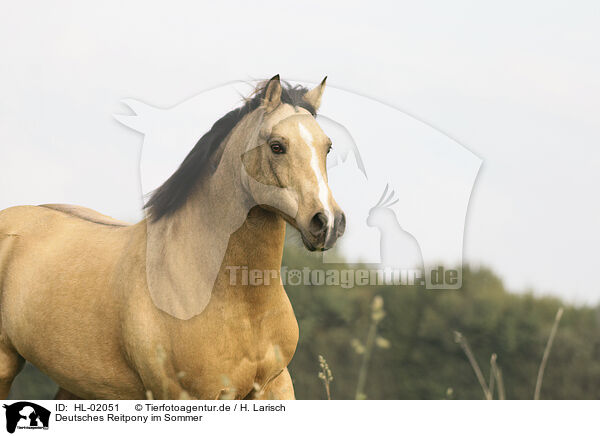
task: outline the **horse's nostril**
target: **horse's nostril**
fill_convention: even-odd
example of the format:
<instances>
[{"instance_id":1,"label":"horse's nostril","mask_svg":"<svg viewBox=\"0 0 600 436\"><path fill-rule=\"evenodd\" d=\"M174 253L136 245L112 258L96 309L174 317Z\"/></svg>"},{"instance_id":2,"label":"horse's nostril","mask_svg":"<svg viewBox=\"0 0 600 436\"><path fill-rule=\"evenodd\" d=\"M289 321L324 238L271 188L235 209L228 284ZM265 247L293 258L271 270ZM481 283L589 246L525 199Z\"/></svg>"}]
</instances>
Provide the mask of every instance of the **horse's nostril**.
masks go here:
<instances>
[{"instance_id":1,"label":"horse's nostril","mask_svg":"<svg viewBox=\"0 0 600 436\"><path fill-rule=\"evenodd\" d=\"M326 230L327 224L327 218L324 213L318 212L320 213L315 214L311 220L309 226L309 230L313 236L319 236L323 234Z\"/></svg>"},{"instance_id":2,"label":"horse's nostril","mask_svg":"<svg viewBox=\"0 0 600 436\"><path fill-rule=\"evenodd\" d=\"M342 212L336 216L336 233L338 237L342 236L344 234L346 225L346 219L345 214Z\"/></svg>"}]
</instances>

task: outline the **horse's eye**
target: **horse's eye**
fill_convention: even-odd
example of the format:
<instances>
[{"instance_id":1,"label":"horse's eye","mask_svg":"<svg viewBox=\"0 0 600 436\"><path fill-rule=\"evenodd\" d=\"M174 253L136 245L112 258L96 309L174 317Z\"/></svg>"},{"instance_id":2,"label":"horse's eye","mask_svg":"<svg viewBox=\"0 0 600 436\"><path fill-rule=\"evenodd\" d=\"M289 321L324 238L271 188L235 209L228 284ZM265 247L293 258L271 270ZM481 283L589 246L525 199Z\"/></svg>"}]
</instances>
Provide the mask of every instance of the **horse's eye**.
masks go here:
<instances>
[{"instance_id":1,"label":"horse's eye","mask_svg":"<svg viewBox=\"0 0 600 436\"><path fill-rule=\"evenodd\" d=\"M327 155L328 154L331 152L332 148L330 145L327 151Z\"/></svg>"},{"instance_id":2,"label":"horse's eye","mask_svg":"<svg viewBox=\"0 0 600 436\"><path fill-rule=\"evenodd\" d=\"M281 143L275 142L270 144L271 149L273 153L277 154L281 154L285 152L284 148Z\"/></svg>"}]
</instances>

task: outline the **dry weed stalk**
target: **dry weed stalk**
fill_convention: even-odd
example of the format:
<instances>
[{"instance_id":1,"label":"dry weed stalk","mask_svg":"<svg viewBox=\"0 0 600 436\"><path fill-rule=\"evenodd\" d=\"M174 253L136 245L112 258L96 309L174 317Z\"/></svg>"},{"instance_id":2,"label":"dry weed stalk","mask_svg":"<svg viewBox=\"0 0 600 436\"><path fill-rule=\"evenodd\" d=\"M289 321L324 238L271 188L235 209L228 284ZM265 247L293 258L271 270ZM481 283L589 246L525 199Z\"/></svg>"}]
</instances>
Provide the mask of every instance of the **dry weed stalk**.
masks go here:
<instances>
[{"instance_id":1,"label":"dry weed stalk","mask_svg":"<svg viewBox=\"0 0 600 436\"><path fill-rule=\"evenodd\" d=\"M465 353L474 371L484 393L485 399L490 400L492 399L492 395L490 391L479 366L473 354L465 337L458 331L454 331L455 342L459 343L459 344Z\"/></svg>"},{"instance_id":2,"label":"dry weed stalk","mask_svg":"<svg viewBox=\"0 0 600 436\"><path fill-rule=\"evenodd\" d=\"M357 353L358 354L363 354L363 360L360 368L355 399L365 399L367 398L364 390L366 383L369 362L373 351L373 347L377 346L381 348L389 348L390 344L387 339L377 336L377 328L379 323L385 316L385 312L383 309L383 298L380 296L375 296L372 302L371 322L368 333L366 343L364 347L357 338L352 341L352 345Z\"/></svg>"},{"instance_id":3,"label":"dry weed stalk","mask_svg":"<svg viewBox=\"0 0 600 436\"><path fill-rule=\"evenodd\" d=\"M494 379L497 386L498 392L498 400L505 400L505 393L502 375L501 371L497 364L497 355L493 352L490 362L491 367L490 371L490 390L493 398L493 385Z\"/></svg>"},{"instance_id":4,"label":"dry weed stalk","mask_svg":"<svg viewBox=\"0 0 600 436\"><path fill-rule=\"evenodd\" d=\"M494 369L496 365L497 355L493 352L490 359L490 372L488 386L491 398L493 399L496 379L495 369Z\"/></svg>"},{"instance_id":5,"label":"dry weed stalk","mask_svg":"<svg viewBox=\"0 0 600 436\"><path fill-rule=\"evenodd\" d=\"M327 398L329 400L331 400L330 384L333 380L332 373L325 359L322 355L319 355L319 363L321 371L318 373L318 377L323 380L326 392Z\"/></svg>"},{"instance_id":6,"label":"dry weed stalk","mask_svg":"<svg viewBox=\"0 0 600 436\"><path fill-rule=\"evenodd\" d=\"M539 400L542 383L543 378L545 369L548 359L553 343L558 327L560 321L562 317L564 310L561 306L557 312L553 326L548 340L544 352L538 373L536 383L535 391L534 396L534 400Z\"/></svg>"}]
</instances>

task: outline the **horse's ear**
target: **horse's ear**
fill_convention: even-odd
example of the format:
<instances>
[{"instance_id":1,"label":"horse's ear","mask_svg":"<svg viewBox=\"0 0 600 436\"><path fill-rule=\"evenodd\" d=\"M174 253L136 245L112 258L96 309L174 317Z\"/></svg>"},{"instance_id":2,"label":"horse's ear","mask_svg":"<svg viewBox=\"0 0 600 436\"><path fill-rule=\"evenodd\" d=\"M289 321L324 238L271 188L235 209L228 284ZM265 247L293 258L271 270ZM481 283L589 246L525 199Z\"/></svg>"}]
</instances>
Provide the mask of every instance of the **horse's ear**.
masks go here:
<instances>
[{"instance_id":1,"label":"horse's ear","mask_svg":"<svg viewBox=\"0 0 600 436\"><path fill-rule=\"evenodd\" d=\"M304 100L314 108L315 112L319 109L321 102L322 95L325 88L327 76L321 81L321 83L311 90L306 93L303 97Z\"/></svg>"},{"instance_id":2,"label":"horse's ear","mask_svg":"<svg viewBox=\"0 0 600 436\"><path fill-rule=\"evenodd\" d=\"M282 91L279 74L278 74L271 78L266 86L265 91L264 103L267 112L270 112L280 105Z\"/></svg>"}]
</instances>

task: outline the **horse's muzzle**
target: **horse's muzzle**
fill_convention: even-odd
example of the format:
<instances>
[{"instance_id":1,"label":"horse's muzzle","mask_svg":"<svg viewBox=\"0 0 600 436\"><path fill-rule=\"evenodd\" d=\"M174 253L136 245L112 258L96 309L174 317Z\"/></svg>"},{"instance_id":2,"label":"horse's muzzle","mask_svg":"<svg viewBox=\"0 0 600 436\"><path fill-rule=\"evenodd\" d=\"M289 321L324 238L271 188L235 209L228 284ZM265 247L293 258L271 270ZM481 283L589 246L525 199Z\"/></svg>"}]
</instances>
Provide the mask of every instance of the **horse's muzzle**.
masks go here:
<instances>
[{"instance_id":1,"label":"horse's muzzle","mask_svg":"<svg viewBox=\"0 0 600 436\"><path fill-rule=\"evenodd\" d=\"M341 210L336 212L332 217L323 212L319 212L313 216L309 224L308 231L308 238L302 233L302 238L306 248L313 252L317 250L324 251L333 247L338 238L344 234L346 225L346 220L345 215Z\"/></svg>"}]
</instances>

